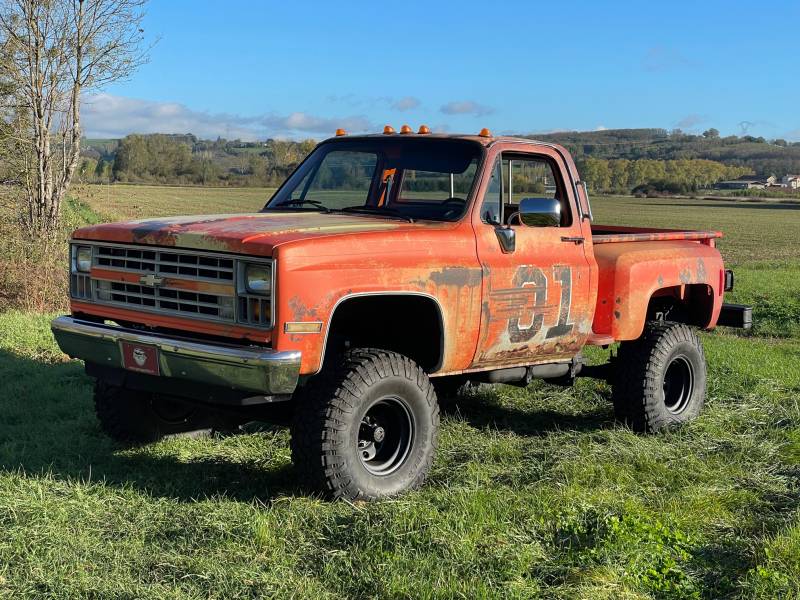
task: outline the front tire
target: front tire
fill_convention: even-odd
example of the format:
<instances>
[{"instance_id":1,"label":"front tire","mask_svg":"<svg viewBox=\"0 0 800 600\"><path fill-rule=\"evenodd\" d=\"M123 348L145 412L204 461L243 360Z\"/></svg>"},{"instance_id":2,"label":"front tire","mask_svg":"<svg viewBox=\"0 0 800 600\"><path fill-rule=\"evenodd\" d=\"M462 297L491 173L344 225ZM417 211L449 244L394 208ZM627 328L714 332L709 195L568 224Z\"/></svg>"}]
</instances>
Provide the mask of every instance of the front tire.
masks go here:
<instances>
[{"instance_id":1,"label":"front tire","mask_svg":"<svg viewBox=\"0 0 800 600\"><path fill-rule=\"evenodd\" d=\"M648 322L642 336L633 342L622 342L616 360L616 371L612 394L616 416L636 431L654 432L682 424L695 418L700 412L704 403L707 377L706 361L701 343L694 331L686 324L671 322Z\"/></svg>"},{"instance_id":2,"label":"front tire","mask_svg":"<svg viewBox=\"0 0 800 600\"><path fill-rule=\"evenodd\" d=\"M291 440L292 459L303 482L313 489L335 498L371 500L392 496L418 487L423 483L432 465L438 440L439 410L435 391L425 372L409 358L393 352L377 349L354 349L329 365L297 393Z\"/></svg>"},{"instance_id":3,"label":"front tire","mask_svg":"<svg viewBox=\"0 0 800 600\"><path fill-rule=\"evenodd\" d=\"M196 406L176 400L157 397L153 394L128 389L98 380L95 385L94 398L96 415L104 432L116 441L124 443L146 443L155 441L170 435L200 435L212 432L212 420L208 412Z\"/></svg>"}]
</instances>

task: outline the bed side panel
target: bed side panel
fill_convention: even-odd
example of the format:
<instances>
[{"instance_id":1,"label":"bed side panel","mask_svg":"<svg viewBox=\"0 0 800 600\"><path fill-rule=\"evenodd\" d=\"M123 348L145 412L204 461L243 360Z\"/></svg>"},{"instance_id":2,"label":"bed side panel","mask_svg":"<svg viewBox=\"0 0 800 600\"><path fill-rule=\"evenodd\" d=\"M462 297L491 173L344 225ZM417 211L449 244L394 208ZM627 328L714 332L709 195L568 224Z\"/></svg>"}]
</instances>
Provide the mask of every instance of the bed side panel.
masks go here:
<instances>
[{"instance_id":1,"label":"bed side panel","mask_svg":"<svg viewBox=\"0 0 800 600\"><path fill-rule=\"evenodd\" d=\"M594 250L599 269L599 285L593 330L597 334L611 335L617 341L637 339L643 330L649 301L657 291L669 288L685 289L686 285L702 284L708 286L713 296L713 306L711 316L704 326L711 329L715 324L722 304L722 290L720 286L720 272L723 268L723 261L717 249L702 243L691 241L660 241L656 242L630 242L595 245Z\"/></svg>"}]
</instances>

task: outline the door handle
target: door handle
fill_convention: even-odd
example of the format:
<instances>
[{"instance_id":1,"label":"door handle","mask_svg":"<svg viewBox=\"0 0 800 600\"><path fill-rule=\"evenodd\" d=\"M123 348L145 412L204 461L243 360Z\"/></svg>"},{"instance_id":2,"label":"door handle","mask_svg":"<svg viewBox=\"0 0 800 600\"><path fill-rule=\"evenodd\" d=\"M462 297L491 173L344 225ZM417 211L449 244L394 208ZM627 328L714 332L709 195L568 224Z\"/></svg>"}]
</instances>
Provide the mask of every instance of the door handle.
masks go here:
<instances>
[{"instance_id":1,"label":"door handle","mask_svg":"<svg viewBox=\"0 0 800 600\"><path fill-rule=\"evenodd\" d=\"M585 238L584 237L576 236L572 237L566 236L562 236L561 239L562 242L571 242L577 245L583 244L585 240Z\"/></svg>"}]
</instances>

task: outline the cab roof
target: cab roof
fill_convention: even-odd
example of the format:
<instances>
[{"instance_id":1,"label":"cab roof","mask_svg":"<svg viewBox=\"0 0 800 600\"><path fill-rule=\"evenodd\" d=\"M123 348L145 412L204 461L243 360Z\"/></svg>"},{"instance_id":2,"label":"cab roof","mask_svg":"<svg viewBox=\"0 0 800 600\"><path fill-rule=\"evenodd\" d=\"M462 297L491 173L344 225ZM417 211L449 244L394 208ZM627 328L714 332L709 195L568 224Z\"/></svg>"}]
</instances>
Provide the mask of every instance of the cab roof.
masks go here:
<instances>
[{"instance_id":1,"label":"cab roof","mask_svg":"<svg viewBox=\"0 0 800 600\"><path fill-rule=\"evenodd\" d=\"M498 142L513 142L529 144L537 144L547 146L553 146L553 142L547 142L529 138L510 136L502 136L466 134L426 133L415 133L389 133L359 134L353 135L347 134L339 135L323 140L326 142L338 140L350 140L386 138L421 138L455 140L462 140L475 142L487 147Z\"/></svg>"}]
</instances>

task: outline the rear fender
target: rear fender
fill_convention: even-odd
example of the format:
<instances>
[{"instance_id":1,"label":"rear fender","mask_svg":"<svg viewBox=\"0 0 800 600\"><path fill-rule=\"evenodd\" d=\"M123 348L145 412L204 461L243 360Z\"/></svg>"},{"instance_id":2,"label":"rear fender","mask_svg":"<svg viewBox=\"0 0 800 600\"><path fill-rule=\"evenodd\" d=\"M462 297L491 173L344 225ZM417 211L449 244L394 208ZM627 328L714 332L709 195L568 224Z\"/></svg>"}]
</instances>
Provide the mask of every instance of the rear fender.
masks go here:
<instances>
[{"instance_id":1,"label":"rear fender","mask_svg":"<svg viewBox=\"0 0 800 600\"><path fill-rule=\"evenodd\" d=\"M684 248L682 252L670 252L668 247L664 248L662 258L644 257L637 252L627 253L622 249L611 257L607 252L600 260L600 274L598 298L593 329L595 333L609 335L619 341L636 339L641 335L654 299L661 297L674 297L686 306L690 321L704 329L710 329L715 326L722 304L722 288L720 284L721 258L716 249L700 244L693 244L694 248Z\"/></svg>"}]
</instances>

